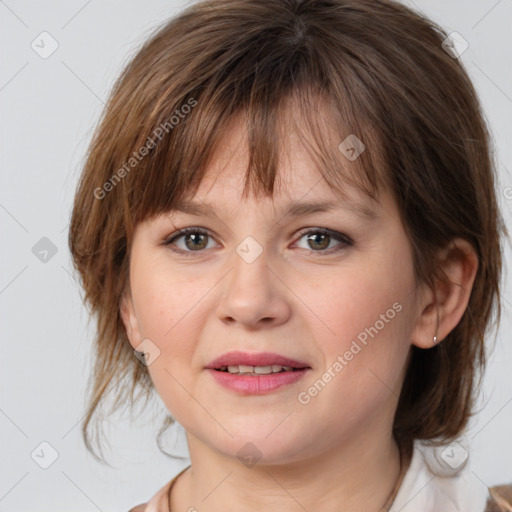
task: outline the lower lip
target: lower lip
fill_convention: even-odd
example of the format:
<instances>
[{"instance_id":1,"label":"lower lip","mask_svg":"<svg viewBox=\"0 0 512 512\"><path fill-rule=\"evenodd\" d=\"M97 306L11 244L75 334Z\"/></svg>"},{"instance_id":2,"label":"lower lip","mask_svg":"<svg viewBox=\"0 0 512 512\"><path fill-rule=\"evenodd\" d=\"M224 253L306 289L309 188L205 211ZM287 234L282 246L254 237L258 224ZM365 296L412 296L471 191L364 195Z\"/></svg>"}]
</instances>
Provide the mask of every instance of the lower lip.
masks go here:
<instances>
[{"instance_id":1,"label":"lower lip","mask_svg":"<svg viewBox=\"0 0 512 512\"><path fill-rule=\"evenodd\" d=\"M267 393L286 385L294 383L303 378L310 368L304 368L299 370L277 373L254 375L256 376L233 374L212 369L206 369L220 385L245 395L254 395Z\"/></svg>"}]
</instances>

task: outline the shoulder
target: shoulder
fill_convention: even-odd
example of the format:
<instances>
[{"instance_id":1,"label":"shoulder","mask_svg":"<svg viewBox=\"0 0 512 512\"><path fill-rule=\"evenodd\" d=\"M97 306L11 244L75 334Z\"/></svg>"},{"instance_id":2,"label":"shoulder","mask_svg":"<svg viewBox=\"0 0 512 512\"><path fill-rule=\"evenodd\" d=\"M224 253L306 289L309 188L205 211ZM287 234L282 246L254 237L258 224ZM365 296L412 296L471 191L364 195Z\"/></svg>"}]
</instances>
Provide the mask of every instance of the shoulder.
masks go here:
<instances>
[{"instance_id":1,"label":"shoulder","mask_svg":"<svg viewBox=\"0 0 512 512\"><path fill-rule=\"evenodd\" d=\"M168 501L168 496L173 485L180 475L181 475L191 467L191 465L189 465L184 468L172 479L163 486L148 502L140 504L130 509L128 512L154 512L168 508L167 499Z\"/></svg>"},{"instance_id":2,"label":"shoulder","mask_svg":"<svg viewBox=\"0 0 512 512\"><path fill-rule=\"evenodd\" d=\"M504 485L496 486L489 488L489 492L490 496L488 500L487 505L485 512L512 512L512 483L508 485Z\"/></svg>"},{"instance_id":3,"label":"shoulder","mask_svg":"<svg viewBox=\"0 0 512 512\"><path fill-rule=\"evenodd\" d=\"M166 493L169 488L169 486L173 483L174 479L172 481L164 485L148 502L139 504L129 510L128 512L154 512L164 508L164 498L166 497Z\"/></svg>"}]
</instances>

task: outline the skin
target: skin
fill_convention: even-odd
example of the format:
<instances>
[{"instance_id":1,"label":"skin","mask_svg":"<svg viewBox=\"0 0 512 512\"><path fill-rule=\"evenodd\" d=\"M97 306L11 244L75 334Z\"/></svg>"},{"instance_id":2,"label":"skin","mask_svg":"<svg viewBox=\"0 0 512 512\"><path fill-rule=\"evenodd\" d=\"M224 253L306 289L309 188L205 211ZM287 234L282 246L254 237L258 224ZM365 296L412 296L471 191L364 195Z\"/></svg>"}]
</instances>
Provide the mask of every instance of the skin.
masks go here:
<instances>
[{"instance_id":1,"label":"skin","mask_svg":"<svg viewBox=\"0 0 512 512\"><path fill-rule=\"evenodd\" d=\"M186 430L192 467L175 484L171 497L172 510L222 511L226 510L337 511L380 510L396 484L400 469L399 453L392 436L392 423L411 345L429 349L437 333L438 343L457 325L467 305L478 262L470 245L459 239L453 243L466 250L466 258L455 258L449 245L439 256L454 285L443 284L434 290L415 286L411 248L390 191L381 190L374 221L363 219L344 209L294 218L282 215L290 200L341 200L322 178L296 136L289 133L279 170L282 182L272 199L252 196L240 199L247 156L245 126L235 117L211 163L194 199L212 204L214 213L207 218L175 211L137 225L131 249L130 284L121 300L121 313L132 348L139 347L142 339L149 339L161 352L148 367L153 383L171 414ZM234 349L256 352L271 351L306 362L313 368L301 381L260 396L243 396L222 387L203 369L213 358ZM403 307L379 331L308 404L299 403L298 394L307 390L348 350L358 334L374 324L397 302ZM188 252L189 256L176 254L164 243L178 228L195 227L210 230L211 236L199 240L200 250L185 235L174 241L174 247ZM353 246L331 238L315 240L297 232L303 228L327 228L351 237ZM249 264L235 250L247 236L252 236L264 251ZM255 444L261 458L255 466L247 467L236 454L248 442ZM346 189L354 200L365 201L362 192Z\"/></svg>"}]
</instances>

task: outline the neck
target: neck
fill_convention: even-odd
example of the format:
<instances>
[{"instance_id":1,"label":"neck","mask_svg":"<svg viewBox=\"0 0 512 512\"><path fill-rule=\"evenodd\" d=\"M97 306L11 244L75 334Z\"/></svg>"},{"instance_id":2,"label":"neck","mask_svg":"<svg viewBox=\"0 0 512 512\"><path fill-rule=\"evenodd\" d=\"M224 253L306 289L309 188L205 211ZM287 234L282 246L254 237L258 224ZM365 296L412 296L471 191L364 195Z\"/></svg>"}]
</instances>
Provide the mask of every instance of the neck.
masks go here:
<instances>
[{"instance_id":1,"label":"neck","mask_svg":"<svg viewBox=\"0 0 512 512\"><path fill-rule=\"evenodd\" d=\"M399 449L391 434L378 436L362 431L357 439L331 447L328 451L287 464L258 464L248 467L239 460L214 451L191 434L187 434L191 463L192 467L176 483L176 491L171 498L171 510L201 510L211 512L224 511L228 509L248 512L279 508L282 512L294 512L298 510L320 510L324 512L355 511L381 511L394 491L400 475L401 466Z\"/></svg>"}]
</instances>

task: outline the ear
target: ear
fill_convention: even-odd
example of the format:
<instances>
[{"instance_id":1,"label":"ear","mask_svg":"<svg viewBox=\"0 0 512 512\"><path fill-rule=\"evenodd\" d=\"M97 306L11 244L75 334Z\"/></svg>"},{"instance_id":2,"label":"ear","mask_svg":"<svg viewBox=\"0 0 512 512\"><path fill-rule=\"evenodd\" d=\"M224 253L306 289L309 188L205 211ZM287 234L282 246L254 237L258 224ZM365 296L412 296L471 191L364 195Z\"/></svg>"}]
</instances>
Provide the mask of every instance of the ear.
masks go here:
<instances>
[{"instance_id":1,"label":"ear","mask_svg":"<svg viewBox=\"0 0 512 512\"><path fill-rule=\"evenodd\" d=\"M421 289L418 302L417 320L411 338L412 344L420 348L428 349L439 343L457 326L467 307L478 268L478 257L474 248L470 243L463 239L457 238L440 251L439 258L439 265L446 275L446 279L436 280L434 291L425 285ZM434 341L434 336L438 338Z\"/></svg>"},{"instance_id":2,"label":"ear","mask_svg":"<svg viewBox=\"0 0 512 512\"><path fill-rule=\"evenodd\" d=\"M127 286L123 292L120 303L120 315L124 325L127 336L131 345L134 349L140 345L141 339L137 319L129 286Z\"/></svg>"}]
</instances>

